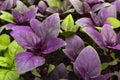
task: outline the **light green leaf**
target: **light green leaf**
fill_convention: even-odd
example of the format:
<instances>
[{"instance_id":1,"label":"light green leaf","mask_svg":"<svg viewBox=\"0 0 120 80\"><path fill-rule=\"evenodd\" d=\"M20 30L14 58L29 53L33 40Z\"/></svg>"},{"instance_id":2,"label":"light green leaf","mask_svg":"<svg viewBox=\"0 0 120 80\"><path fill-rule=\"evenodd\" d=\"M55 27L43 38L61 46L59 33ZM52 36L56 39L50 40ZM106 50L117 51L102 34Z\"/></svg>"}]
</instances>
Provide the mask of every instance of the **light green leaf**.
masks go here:
<instances>
[{"instance_id":1,"label":"light green leaf","mask_svg":"<svg viewBox=\"0 0 120 80\"><path fill-rule=\"evenodd\" d=\"M14 68L15 67L14 62L14 58L18 53L26 51L19 45L18 45L16 41L14 41L10 43L5 53L4 54L5 58L6 56L7 62L9 65L8 67Z\"/></svg>"},{"instance_id":2,"label":"light green leaf","mask_svg":"<svg viewBox=\"0 0 120 80\"><path fill-rule=\"evenodd\" d=\"M6 52L5 53L5 57L7 57L11 59L12 60L14 60L14 58L16 55L17 54L21 52L22 52L26 51L19 45L18 44L16 41L14 41L10 43Z\"/></svg>"},{"instance_id":3,"label":"light green leaf","mask_svg":"<svg viewBox=\"0 0 120 80\"><path fill-rule=\"evenodd\" d=\"M102 67L101 65L103 71L105 69L110 65L107 63L102 63Z\"/></svg>"},{"instance_id":4,"label":"light green leaf","mask_svg":"<svg viewBox=\"0 0 120 80\"><path fill-rule=\"evenodd\" d=\"M120 26L120 21L117 19L112 17L108 17L110 18L107 18L107 22L111 23L114 29L115 28L119 28Z\"/></svg>"},{"instance_id":5,"label":"light green leaf","mask_svg":"<svg viewBox=\"0 0 120 80\"><path fill-rule=\"evenodd\" d=\"M69 14L63 21L61 25L61 27L65 32L69 31L72 32L76 32L76 31L78 28L78 26L74 25L74 20L71 14Z\"/></svg>"},{"instance_id":6,"label":"light green leaf","mask_svg":"<svg viewBox=\"0 0 120 80\"><path fill-rule=\"evenodd\" d=\"M55 69L55 65L50 64L48 70L48 74L54 70Z\"/></svg>"},{"instance_id":7,"label":"light green leaf","mask_svg":"<svg viewBox=\"0 0 120 80\"><path fill-rule=\"evenodd\" d=\"M10 44L10 36L6 34L2 34L1 36L0 34L0 44L6 46Z\"/></svg>"},{"instance_id":8,"label":"light green leaf","mask_svg":"<svg viewBox=\"0 0 120 80\"><path fill-rule=\"evenodd\" d=\"M113 61L108 63L109 65L113 65L113 66L118 64L118 60L120 60L118 58L114 60Z\"/></svg>"},{"instance_id":9,"label":"light green leaf","mask_svg":"<svg viewBox=\"0 0 120 80\"><path fill-rule=\"evenodd\" d=\"M16 71L9 70L5 69L0 69L0 80L18 80L19 76L20 76L18 72Z\"/></svg>"},{"instance_id":10,"label":"light green leaf","mask_svg":"<svg viewBox=\"0 0 120 80\"><path fill-rule=\"evenodd\" d=\"M70 65L69 64L66 68L67 70L72 72L73 70L72 71L72 66Z\"/></svg>"},{"instance_id":11,"label":"light green leaf","mask_svg":"<svg viewBox=\"0 0 120 80\"><path fill-rule=\"evenodd\" d=\"M11 15L10 13L5 11L1 11L2 15L0 15L0 19L11 23L15 23L14 20L13 15L12 17L12 13Z\"/></svg>"},{"instance_id":12,"label":"light green leaf","mask_svg":"<svg viewBox=\"0 0 120 80\"><path fill-rule=\"evenodd\" d=\"M112 52L110 55L113 59L117 59L115 57L115 53Z\"/></svg>"},{"instance_id":13,"label":"light green leaf","mask_svg":"<svg viewBox=\"0 0 120 80\"><path fill-rule=\"evenodd\" d=\"M8 67L9 65L7 59L4 57L0 57L0 66L4 67Z\"/></svg>"},{"instance_id":14,"label":"light green leaf","mask_svg":"<svg viewBox=\"0 0 120 80\"><path fill-rule=\"evenodd\" d=\"M42 77L41 76L37 71L38 70L34 69L32 70L32 74L38 77Z\"/></svg>"},{"instance_id":15,"label":"light green leaf","mask_svg":"<svg viewBox=\"0 0 120 80\"><path fill-rule=\"evenodd\" d=\"M0 50L3 50L7 48L7 47L10 43L10 36L6 34L2 34L1 36L0 34Z\"/></svg>"},{"instance_id":16,"label":"light green leaf","mask_svg":"<svg viewBox=\"0 0 120 80\"><path fill-rule=\"evenodd\" d=\"M17 80L25 80L23 79L25 78L21 77Z\"/></svg>"},{"instance_id":17,"label":"light green leaf","mask_svg":"<svg viewBox=\"0 0 120 80\"><path fill-rule=\"evenodd\" d=\"M60 8L61 4L61 0L47 0L48 5L51 7L53 7Z\"/></svg>"}]
</instances>

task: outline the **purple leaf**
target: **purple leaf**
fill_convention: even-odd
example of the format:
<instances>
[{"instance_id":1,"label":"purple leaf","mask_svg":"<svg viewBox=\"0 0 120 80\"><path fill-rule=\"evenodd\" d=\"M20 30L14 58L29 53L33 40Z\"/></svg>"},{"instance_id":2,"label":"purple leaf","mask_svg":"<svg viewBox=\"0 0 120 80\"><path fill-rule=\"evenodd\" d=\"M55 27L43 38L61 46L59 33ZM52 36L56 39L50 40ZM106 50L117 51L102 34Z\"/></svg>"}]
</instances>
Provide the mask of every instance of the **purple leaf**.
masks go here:
<instances>
[{"instance_id":1,"label":"purple leaf","mask_svg":"<svg viewBox=\"0 0 120 80\"><path fill-rule=\"evenodd\" d=\"M7 10L11 9L16 2L14 1L16 0L4 0L6 1L3 0L1 1L0 2L0 10Z\"/></svg>"},{"instance_id":2,"label":"purple leaf","mask_svg":"<svg viewBox=\"0 0 120 80\"><path fill-rule=\"evenodd\" d=\"M84 47L84 42L83 41L79 36L75 35L71 37L66 39L66 41L67 45L66 45L65 49L63 49L64 52L67 57L71 59L71 61L75 61L75 60L81 51Z\"/></svg>"},{"instance_id":3,"label":"purple leaf","mask_svg":"<svg viewBox=\"0 0 120 80\"><path fill-rule=\"evenodd\" d=\"M24 23L26 21L30 21L30 20L35 18L36 14L36 9L34 7L32 8L28 11L25 13L24 14Z\"/></svg>"},{"instance_id":4,"label":"purple leaf","mask_svg":"<svg viewBox=\"0 0 120 80\"><path fill-rule=\"evenodd\" d=\"M34 50L35 47L36 49L36 45L40 43L40 38L33 33L33 32L25 30L15 30L11 32L12 37L14 37L14 38L19 44L20 45L25 48L27 49Z\"/></svg>"},{"instance_id":5,"label":"purple leaf","mask_svg":"<svg viewBox=\"0 0 120 80\"><path fill-rule=\"evenodd\" d=\"M92 80L106 80L110 78L110 77L114 75L113 73L108 73L104 75L101 75L95 79Z\"/></svg>"},{"instance_id":6,"label":"purple leaf","mask_svg":"<svg viewBox=\"0 0 120 80\"><path fill-rule=\"evenodd\" d=\"M30 21L30 25L33 31L37 34L39 33L40 34L39 30L37 29L40 27L41 23L39 20L35 19L31 19Z\"/></svg>"},{"instance_id":7,"label":"purple leaf","mask_svg":"<svg viewBox=\"0 0 120 80\"><path fill-rule=\"evenodd\" d=\"M90 6L85 2L83 2L79 0L70 0L71 3L75 9L79 14L83 14L87 12L86 11L88 12L90 11ZM84 4L84 8L83 6ZM85 11L83 10L87 10Z\"/></svg>"},{"instance_id":8,"label":"purple leaf","mask_svg":"<svg viewBox=\"0 0 120 80\"><path fill-rule=\"evenodd\" d=\"M117 38L116 43L119 44L120 44L120 32L117 34Z\"/></svg>"},{"instance_id":9,"label":"purple leaf","mask_svg":"<svg viewBox=\"0 0 120 80\"><path fill-rule=\"evenodd\" d=\"M64 12L60 9L53 7L48 7L46 11L52 13L61 13Z\"/></svg>"},{"instance_id":10,"label":"purple leaf","mask_svg":"<svg viewBox=\"0 0 120 80\"><path fill-rule=\"evenodd\" d=\"M119 4L120 6L120 1L118 0L117 0L112 3L112 4L116 6L117 11L120 12L120 9Z\"/></svg>"},{"instance_id":11,"label":"purple leaf","mask_svg":"<svg viewBox=\"0 0 120 80\"><path fill-rule=\"evenodd\" d=\"M120 72L119 70L118 79L119 80L120 80Z\"/></svg>"},{"instance_id":12,"label":"purple leaf","mask_svg":"<svg viewBox=\"0 0 120 80\"><path fill-rule=\"evenodd\" d=\"M84 80L90 80L89 75L88 77L87 71L83 68L79 66L76 66L74 69L74 71L79 78L80 76L81 75Z\"/></svg>"},{"instance_id":13,"label":"purple leaf","mask_svg":"<svg viewBox=\"0 0 120 80\"><path fill-rule=\"evenodd\" d=\"M43 21L42 26L42 28L43 26L45 31L46 29L45 33L46 31L46 39L51 38L56 38L58 36L60 27L60 20L59 15L60 14L56 13L50 16L46 19Z\"/></svg>"},{"instance_id":14,"label":"purple leaf","mask_svg":"<svg viewBox=\"0 0 120 80\"><path fill-rule=\"evenodd\" d=\"M90 12L91 17L95 25L100 26L104 23L100 17L101 16L99 16L92 12Z\"/></svg>"},{"instance_id":15,"label":"purple leaf","mask_svg":"<svg viewBox=\"0 0 120 80\"><path fill-rule=\"evenodd\" d=\"M101 3L97 4L92 7L92 11L95 12L102 9L103 8L107 7L111 5L110 3Z\"/></svg>"},{"instance_id":16,"label":"purple leaf","mask_svg":"<svg viewBox=\"0 0 120 80\"><path fill-rule=\"evenodd\" d=\"M43 15L47 14L46 13L47 6L44 1L40 1L38 5L39 12Z\"/></svg>"},{"instance_id":17,"label":"purple leaf","mask_svg":"<svg viewBox=\"0 0 120 80\"><path fill-rule=\"evenodd\" d=\"M91 19L86 17L82 18L81 18L76 21L76 24L82 27L94 27L94 25Z\"/></svg>"},{"instance_id":18,"label":"purple leaf","mask_svg":"<svg viewBox=\"0 0 120 80\"><path fill-rule=\"evenodd\" d=\"M36 29L35 28L35 33L39 36L42 42L43 42L47 39L52 38L56 38L58 36L60 27L60 19L58 14L56 13L48 17L46 18L48 19L46 19L41 23L36 20L31 20L30 25L31 23L32 28L35 27ZM32 25L35 24L37 25Z\"/></svg>"},{"instance_id":19,"label":"purple leaf","mask_svg":"<svg viewBox=\"0 0 120 80\"><path fill-rule=\"evenodd\" d=\"M61 39L59 38L53 38L49 39L46 41L44 50L42 52L43 54L47 54L52 52L55 51L61 47L65 46L66 43Z\"/></svg>"},{"instance_id":20,"label":"purple leaf","mask_svg":"<svg viewBox=\"0 0 120 80\"><path fill-rule=\"evenodd\" d=\"M108 17L112 17L116 18L117 14L116 7L113 5L110 6L102 9L98 12L98 17L99 15L104 23Z\"/></svg>"},{"instance_id":21,"label":"purple leaf","mask_svg":"<svg viewBox=\"0 0 120 80\"><path fill-rule=\"evenodd\" d=\"M99 76L101 72L101 64L98 54L95 50L95 49L90 46L89 46L85 48L81 51L76 60L74 63L74 67L75 73L79 73L80 74L85 74L83 72L85 71L90 78L93 78ZM80 69L81 73L78 72L80 71L77 70L75 70L81 68L79 69L83 68L84 69L82 73L82 69L81 71Z\"/></svg>"},{"instance_id":22,"label":"purple leaf","mask_svg":"<svg viewBox=\"0 0 120 80\"><path fill-rule=\"evenodd\" d=\"M58 65L52 73L51 75L51 79L49 80L66 80L68 77L68 73L66 69L64 64L62 63Z\"/></svg>"},{"instance_id":23,"label":"purple leaf","mask_svg":"<svg viewBox=\"0 0 120 80\"><path fill-rule=\"evenodd\" d=\"M118 44L114 46L106 46L109 48L120 50L120 44Z\"/></svg>"},{"instance_id":24,"label":"purple leaf","mask_svg":"<svg viewBox=\"0 0 120 80\"><path fill-rule=\"evenodd\" d=\"M94 29L89 27L86 27L82 29L97 43L97 45L103 49L105 49L105 46L103 42L103 38L102 38L101 34Z\"/></svg>"},{"instance_id":25,"label":"purple leaf","mask_svg":"<svg viewBox=\"0 0 120 80\"><path fill-rule=\"evenodd\" d=\"M38 56L34 56L32 53L28 52L24 52L22 53L18 53L20 54L16 55L15 60L15 64L17 69L19 73L24 73L31 70L44 64L45 63L45 59L42 57Z\"/></svg>"},{"instance_id":26,"label":"purple leaf","mask_svg":"<svg viewBox=\"0 0 120 80\"><path fill-rule=\"evenodd\" d=\"M112 30L112 26L109 24L105 24L104 23L103 28L101 32L102 37L105 45L110 46L115 45L117 36L113 29Z\"/></svg>"},{"instance_id":27,"label":"purple leaf","mask_svg":"<svg viewBox=\"0 0 120 80\"><path fill-rule=\"evenodd\" d=\"M103 0L84 0L87 2L91 4L94 3L103 2Z\"/></svg>"},{"instance_id":28,"label":"purple leaf","mask_svg":"<svg viewBox=\"0 0 120 80\"><path fill-rule=\"evenodd\" d=\"M14 18L17 23L23 23L24 21L23 15L19 13L20 12L16 10L12 10L12 13Z\"/></svg>"}]
</instances>

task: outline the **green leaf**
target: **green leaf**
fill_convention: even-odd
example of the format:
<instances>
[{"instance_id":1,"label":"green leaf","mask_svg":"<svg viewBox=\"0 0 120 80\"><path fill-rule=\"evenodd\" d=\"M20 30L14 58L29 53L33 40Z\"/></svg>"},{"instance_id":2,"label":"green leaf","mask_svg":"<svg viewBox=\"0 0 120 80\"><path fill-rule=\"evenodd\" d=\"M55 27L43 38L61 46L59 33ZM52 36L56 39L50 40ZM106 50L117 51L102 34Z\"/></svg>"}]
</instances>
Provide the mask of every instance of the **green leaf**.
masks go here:
<instances>
[{"instance_id":1,"label":"green leaf","mask_svg":"<svg viewBox=\"0 0 120 80\"><path fill-rule=\"evenodd\" d=\"M5 11L1 11L2 15L0 15L0 19L11 23L15 23L14 20L14 19L11 13Z\"/></svg>"},{"instance_id":2,"label":"green leaf","mask_svg":"<svg viewBox=\"0 0 120 80\"><path fill-rule=\"evenodd\" d=\"M42 77L41 76L37 71L38 70L34 69L32 70L32 74L38 77Z\"/></svg>"},{"instance_id":3,"label":"green leaf","mask_svg":"<svg viewBox=\"0 0 120 80\"><path fill-rule=\"evenodd\" d=\"M55 69L55 65L50 64L48 70L48 74L54 70Z\"/></svg>"},{"instance_id":4,"label":"green leaf","mask_svg":"<svg viewBox=\"0 0 120 80\"><path fill-rule=\"evenodd\" d=\"M0 80L18 80L19 76L20 76L18 72L16 71L9 70L5 69L0 69Z\"/></svg>"},{"instance_id":5,"label":"green leaf","mask_svg":"<svg viewBox=\"0 0 120 80\"><path fill-rule=\"evenodd\" d=\"M18 53L26 51L19 45L18 45L16 41L14 41L10 43L5 53L4 54L4 55L7 59L7 63L10 65L8 66L12 68L15 67L14 62L14 58Z\"/></svg>"},{"instance_id":6,"label":"green leaf","mask_svg":"<svg viewBox=\"0 0 120 80\"><path fill-rule=\"evenodd\" d=\"M113 61L108 63L108 64L113 66L118 64L118 58L114 60Z\"/></svg>"},{"instance_id":7,"label":"green leaf","mask_svg":"<svg viewBox=\"0 0 120 80\"><path fill-rule=\"evenodd\" d=\"M73 70L72 71L72 66L70 65L69 64L66 68L67 70L72 72Z\"/></svg>"},{"instance_id":8,"label":"green leaf","mask_svg":"<svg viewBox=\"0 0 120 80\"><path fill-rule=\"evenodd\" d=\"M6 46L10 44L10 36L6 34L2 34L1 36L0 34L0 44Z\"/></svg>"},{"instance_id":9,"label":"green leaf","mask_svg":"<svg viewBox=\"0 0 120 80\"><path fill-rule=\"evenodd\" d=\"M26 51L19 45L18 44L16 41L12 41L9 45L7 51L5 53L5 57L7 57L11 59L12 60L14 60L14 58L18 53Z\"/></svg>"},{"instance_id":10,"label":"green leaf","mask_svg":"<svg viewBox=\"0 0 120 80\"><path fill-rule=\"evenodd\" d=\"M101 65L102 69L103 70L104 70L110 65L107 63L102 63L102 67Z\"/></svg>"},{"instance_id":11,"label":"green leaf","mask_svg":"<svg viewBox=\"0 0 120 80\"><path fill-rule=\"evenodd\" d=\"M61 0L47 0L48 5L51 7L53 7L60 8L61 4Z\"/></svg>"},{"instance_id":12,"label":"green leaf","mask_svg":"<svg viewBox=\"0 0 120 80\"><path fill-rule=\"evenodd\" d=\"M21 77L17 80L25 80L23 79L25 78Z\"/></svg>"},{"instance_id":13,"label":"green leaf","mask_svg":"<svg viewBox=\"0 0 120 80\"><path fill-rule=\"evenodd\" d=\"M9 65L7 59L4 57L0 57L0 66L4 67L8 67Z\"/></svg>"},{"instance_id":14,"label":"green leaf","mask_svg":"<svg viewBox=\"0 0 120 80\"><path fill-rule=\"evenodd\" d=\"M3 50L7 48L7 47L10 43L10 36L6 34L2 34L1 36L0 34L0 50Z\"/></svg>"},{"instance_id":15,"label":"green leaf","mask_svg":"<svg viewBox=\"0 0 120 80\"><path fill-rule=\"evenodd\" d=\"M113 59L117 59L115 57L115 53L112 52L110 55Z\"/></svg>"},{"instance_id":16,"label":"green leaf","mask_svg":"<svg viewBox=\"0 0 120 80\"><path fill-rule=\"evenodd\" d=\"M76 31L78 28L78 26L74 25L74 20L71 14L69 14L63 21L61 25L61 27L65 32L69 31L73 32L77 32Z\"/></svg>"},{"instance_id":17,"label":"green leaf","mask_svg":"<svg viewBox=\"0 0 120 80\"><path fill-rule=\"evenodd\" d=\"M95 27L100 33L102 29L102 27L96 27L98 26Z\"/></svg>"},{"instance_id":18,"label":"green leaf","mask_svg":"<svg viewBox=\"0 0 120 80\"><path fill-rule=\"evenodd\" d=\"M115 28L119 28L120 26L120 21L117 19L112 17L108 17L110 18L107 18L107 22L111 23L114 29Z\"/></svg>"}]
</instances>

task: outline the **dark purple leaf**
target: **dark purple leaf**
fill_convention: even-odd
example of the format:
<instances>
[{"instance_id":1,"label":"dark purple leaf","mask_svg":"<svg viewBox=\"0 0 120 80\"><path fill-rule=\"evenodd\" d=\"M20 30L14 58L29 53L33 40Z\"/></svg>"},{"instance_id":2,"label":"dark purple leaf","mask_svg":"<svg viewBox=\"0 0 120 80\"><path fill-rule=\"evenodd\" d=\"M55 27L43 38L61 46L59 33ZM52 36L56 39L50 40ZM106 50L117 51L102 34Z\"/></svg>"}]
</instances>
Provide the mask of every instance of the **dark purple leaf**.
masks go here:
<instances>
[{"instance_id":1,"label":"dark purple leaf","mask_svg":"<svg viewBox=\"0 0 120 80\"><path fill-rule=\"evenodd\" d=\"M81 18L76 21L76 24L82 27L94 27L94 25L91 19L86 17L82 18Z\"/></svg>"},{"instance_id":2,"label":"dark purple leaf","mask_svg":"<svg viewBox=\"0 0 120 80\"><path fill-rule=\"evenodd\" d=\"M60 48L60 47L65 46L66 43L61 39L59 38L53 38L49 39L46 41L44 50L41 52L44 54L52 53L53 52Z\"/></svg>"},{"instance_id":3,"label":"dark purple leaf","mask_svg":"<svg viewBox=\"0 0 120 80\"><path fill-rule=\"evenodd\" d=\"M40 43L40 38L33 33L33 32L26 30L17 30L19 29L13 31L11 32L12 38L13 36L15 40L23 47L27 49L33 50L37 47L35 46Z\"/></svg>"},{"instance_id":4,"label":"dark purple leaf","mask_svg":"<svg viewBox=\"0 0 120 80\"><path fill-rule=\"evenodd\" d=\"M104 23L108 17L112 17L116 18L117 14L116 7L113 5L110 6L102 9L98 12L98 16L100 16L100 18L101 18Z\"/></svg>"},{"instance_id":5,"label":"dark purple leaf","mask_svg":"<svg viewBox=\"0 0 120 80\"><path fill-rule=\"evenodd\" d=\"M52 73L50 78L52 78L49 80L66 80L68 77L68 73L66 69L64 64L62 63L58 65Z\"/></svg>"},{"instance_id":6,"label":"dark purple leaf","mask_svg":"<svg viewBox=\"0 0 120 80\"><path fill-rule=\"evenodd\" d=\"M33 31L37 34L39 33L40 35L40 31L37 29L40 27L41 23L39 20L35 19L31 19L30 21L30 25Z\"/></svg>"},{"instance_id":7,"label":"dark purple leaf","mask_svg":"<svg viewBox=\"0 0 120 80\"><path fill-rule=\"evenodd\" d=\"M100 26L104 24L104 23L100 17L101 16L99 16L92 12L90 12L91 17L94 23L94 25Z\"/></svg>"},{"instance_id":8,"label":"dark purple leaf","mask_svg":"<svg viewBox=\"0 0 120 80\"><path fill-rule=\"evenodd\" d=\"M58 36L60 27L60 19L58 14L56 13L48 17L42 22L40 26L37 26L38 31L37 32L38 37L39 36L42 41L43 41L50 38L56 38ZM38 32L39 32L39 33L38 34Z\"/></svg>"},{"instance_id":9,"label":"dark purple leaf","mask_svg":"<svg viewBox=\"0 0 120 80\"><path fill-rule=\"evenodd\" d=\"M117 0L112 3L112 4L116 6L118 12L120 12L120 9L119 4L120 6L120 1L118 0Z\"/></svg>"},{"instance_id":10,"label":"dark purple leaf","mask_svg":"<svg viewBox=\"0 0 120 80\"><path fill-rule=\"evenodd\" d=\"M109 48L120 50L120 44L118 44L114 46L106 46Z\"/></svg>"},{"instance_id":11,"label":"dark purple leaf","mask_svg":"<svg viewBox=\"0 0 120 80\"><path fill-rule=\"evenodd\" d=\"M24 73L31 70L44 64L45 63L45 59L42 57L38 56L34 56L32 53L28 52L21 52L23 53L19 53L15 58L15 64L17 69L19 73Z\"/></svg>"},{"instance_id":12,"label":"dark purple leaf","mask_svg":"<svg viewBox=\"0 0 120 80\"><path fill-rule=\"evenodd\" d=\"M118 76L118 80L120 80L120 72L119 70Z\"/></svg>"},{"instance_id":13,"label":"dark purple leaf","mask_svg":"<svg viewBox=\"0 0 120 80\"><path fill-rule=\"evenodd\" d=\"M105 49L105 45L104 44L103 39L100 33L94 29L89 27L86 27L82 29L97 43L97 45L103 49Z\"/></svg>"},{"instance_id":14,"label":"dark purple leaf","mask_svg":"<svg viewBox=\"0 0 120 80\"><path fill-rule=\"evenodd\" d=\"M23 15L19 13L20 12L16 10L12 10L12 13L14 18L17 23L23 23L24 21Z\"/></svg>"},{"instance_id":15,"label":"dark purple leaf","mask_svg":"<svg viewBox=\"0 0 120 80\"><path fill-rule=\"evenodd\" d=\"M106 46L111 46L115 45L117 36L114 30L113 30L111 25L109 24L104 24L102 29L101 33L103 40L103 41Z\"/></svg>"},{"instance_id":16,"label":"dark purple leaf","mask_svg":"<svg viewBox=\"0 0 120 80\"><path fill-rule=\"evenodd\" d=\"M79 66L75 66L74 71L79 78L80 76L81 75L84 80L90 80L89 75L88 77L87 71L83 68Z\"/></svg>"},{"instance_id":17,"label":"dark purple leaf","mask_svg":"<svg viewBox=\"0 0 120 80\"><path fill-rule=\"evenodd\" d=\"M44 1L40 1L38 5L39 12L43 15L47 14L46 13L47 6Z\"/></svg>"},{"instance_id":18,"label":"dark purple leaf","mask_svg":"<svg viewBox=\"0 0 120 80\"><path fill-rule=\"evenodd\" d=\"M83 2L79 0L70 0L71 3L75 9L79 14L83 14L87 12L86 11L88 12L90 11L90 6L85 2ZM84 7L83 8L83 6L84 6ZM85 11L84 11L84 10L85 10Z\"/></svg>"},{"instance_id":19,"label":"dark purple leaf","mask_svg":"<svg viewBox=\"0 0 120 80\"><path fill-rule=\"evenodd\" d=\"M84 47L84 42L83 41L79 36L75 35L71 37L66 39L66 41L67 45L66 45L65 49L63 49L64 52L67 57L71 59L71 61L75 61L75 60L81 51Z\"/></svg>"},{"instance_id":20,"label":"dark purple leaf","mask_svg":"<svg viewBox=\"0 0 120 80\"><path fill-rule=\"evenodd\" d=\"M112 73L108 73L104 75L101 75L98 77L92 80L108 80L111 76L115 75Z\"/></svg>"},{"instance_id":21,"label":"dark purple leaf","mask_svg":"<svg viewBox=\"0 0 120 80\"><path fill-rule=\"evenodd\" d=\"M103 2L103 0L84 0L90 4L94 3Z\"/></svg>"},{"instance_id":22,"label":"dark purple leaf","mask_svg":"<svg viewBox=\"0 0 120 80\"><path fill-rule=\"evenodd\" d=\"M24 14L24 23L26 21L30 21L30 20L35 18L36 14L36 9L34 7L32 8L28 11L25 13Z\"/></svg>"},{"instance_id":23,"label":"dark purple leaf","mask_svg":"<svg viewBox=\"0 0 120 80\"><path fill-rule=\"evenodd\" d=\"M85 48L81 51L76 60L74 63L74 67L75 73L79 73L79 77L81 73L81 75L85 74L86 71L86 75L89 75L87 76L91 78L98 77L100 75L101 71L101 64L98 54L95 50L95 49L90 46L89 46ZM80 74L78 69L82 69L82 68L84 69L79 71L81 71Z\"/></svg>"},{"instance_id":24,"label":"dark purple leaf","mask_svg":"<svg viewBox=\"0 0 120 80\"><path fill-rule=\"evenodd\" d=\"M101 3L97 4L92 7L92 11L95 12L102 9L103 8L107 7L111 5L110 3Z\"/></svg>"},{"instance_id":25,"label":"dark purple leaf","mask_svg":"<svg viewBox=\"0 0 120 80\"><path fill-rule=\"evenodd\" d=\"M120 44L120 31L117 35L116 43L119 44Z\"/></svg>"}]
</instances>

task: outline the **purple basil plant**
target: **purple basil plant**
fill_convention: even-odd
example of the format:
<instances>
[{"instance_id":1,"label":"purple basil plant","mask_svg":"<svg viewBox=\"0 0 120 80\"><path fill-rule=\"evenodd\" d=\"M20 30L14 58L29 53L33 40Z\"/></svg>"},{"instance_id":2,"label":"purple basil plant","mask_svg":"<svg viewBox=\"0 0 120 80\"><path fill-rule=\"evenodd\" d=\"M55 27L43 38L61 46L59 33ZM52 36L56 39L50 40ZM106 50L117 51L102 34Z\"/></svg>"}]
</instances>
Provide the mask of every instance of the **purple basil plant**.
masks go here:
<instances>
[{"instance_id":1,"label":"purple basil plant","mask_svg":"<svg viewBox=\"0 0 120 80\"><path fill-rule=\"evenodd\" d=\"M12 14L16 23L17 24L12 24L10 23L6 26L11 29L12 28L14 28L14 26L18 26L19 24L19 26L23 25L27 25L25 23L30 21L30 20L35 18L36 17L37 9L36 10L35 6L27 7L23 2L19 1L17 1L16 5L17 5L15 9L12 9Z\"/></svg>"},{"instance_id":2,"label":"purple basil plant","mask_svg":"<svg viewBox=\"0 0 120 80\"><path fill-rule=\"evenodd\" d=\"M93 27L94 29L95 26L99 27L103 26L106 22L106 19L110 17L116 18L117 17L117 13L116 8L114 5L104 4L102 4L94 7L96 8L93 10L94 11L95 10L96 11L97 9L98 13L97 14L91 11L90 14L91 18L86 17L78 19L76 22L77 25L84 27ZM105 5L110 5L108 6L103 8L103 6L103 5L107 6ZM100 6L98 7L100 8L101 5L102 9L99 9L96 7Z\"/></svg>"},{"instance_id":3,"label":"purple basil plant","mask_svg":"<svg viewBox=\"0 0 120 80\"><path fill-rule=\"evenodd\" d=\"M66 44L67 44L65 48L66 49L63 49L64 52L67 57L72 61L74 69L74 71L79 78L81 78L81 77L85 80L106 80L113 75L113 73L109 73L104 75L101 75L101 64L98 54L95 50L95 49L90 46L86 47L85 47L83 42L81 38L79 36L75 35L71 37L66 39Z\"/></svg>"},{"instance_id":4,"label":"purple basil plant","mask_svg":"<svg viewBox=\"0 0 120 80\"><path fill-rule=\"evenodd\" d=\"M104 75L101 75L101 64L98 54L95 50L95 49L90 46L85 47L82 51L81 51L73 64L74 66L74 71L78 77L81 77L85 80L106 80L110 77L113 76L113 73L109 73Z\"/></svg>"},{"instance_id":5,"label":"purple basil plant","mask_svg":"<svg viewBox=\"0 0 120 80\"><path fill-rule=\"evenodd\" d=\"M40 1L38 5L38 8L40 16L42 16L42 17L46 16L47 12L48 11L46 11L48 7L46 3L44 1Z\"/></svg>"},{"instance_id":6,"label":"purple basil plant","mask_svg":"<svg viewBox=\"0 0 120 80\"><path fill-rule=\"evenodd\" d=\"M58 14L56 13L48 17L42 22L37 21L39 20L34 19L33 18L30 22L31 27L24 26L19 27L15 27L13 31L11 33L12 36L18 43L19 44L24 48L29 50L31 52L26 52L20 53L15 57L15 61L16 67L19 73L24 73L33 69L44 64L45 62L45 57L44 59L43 55L49 54L55 51L59 48L65 45L65 43L62 39L58 38L57 37L59 33L60 25L60 19Z\"/></svg>"},{"instance_id":7,"label":"purple basil plant","mask_svg":"<svg viewBox=\"0 0 120 80\"><path fill-rule=\"evenodd\" d=\"M100 47L103 49L108 48L110 48L120 50L120 33L116 34L114 30L112 28L111 24L104 24L102 29L100 34L97 30L96 30L92 28L88 27L83 28L84 31L96 42L99 46Z\"/></svg>"},{"instance_id":8,"label":"purple basil plant","mask_svg":"<svg viewBox=\"0 0 120 80\"><path fill-rule=\"evenodd\" d=\"M59 0L58 1L60 1L59 3L61 4L59 6L51 6L51 5L49 5L49 1L47 0L46 2L48 3L49 7L47 8L47 12L50 12L50 13L59 13L62 14L62 13L69 13L69 12L73 12L74 10L70 8L72 7L72 5L69 0L63 0L63 1ZM57 1L57 0L56 1Z\"/></svg>"},{"instance_id":9,"label":"purple basil plant","mask_svg":"<svg viewBox=\"0 0 120 80\"><path fill-rule=\"evenodd\" d=\"M16 1L18 0L0 0L0 11L3 10L8 10L12 9L12 7L16 5Z\"/></svg>"},{"instance_id":10,"label":"purple basil plant","mask_svg":"<svg viewBox=\"0 0 120 80\"><path fill-rule=\"evenodd\" d=\"M79 37L79 36L75 35L71 37L70 37L65 40L66 42L65 50L64 48L63 51L68 58L69 58L73 63L83 48L85 47L84 44L83 40Z\"/></svg>"}]
</instances>

